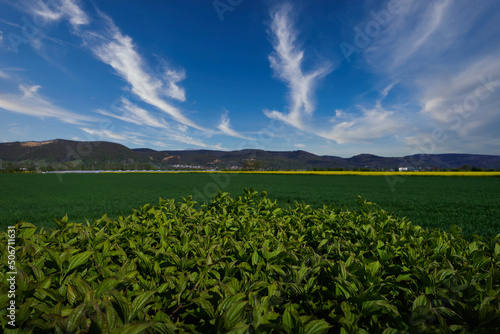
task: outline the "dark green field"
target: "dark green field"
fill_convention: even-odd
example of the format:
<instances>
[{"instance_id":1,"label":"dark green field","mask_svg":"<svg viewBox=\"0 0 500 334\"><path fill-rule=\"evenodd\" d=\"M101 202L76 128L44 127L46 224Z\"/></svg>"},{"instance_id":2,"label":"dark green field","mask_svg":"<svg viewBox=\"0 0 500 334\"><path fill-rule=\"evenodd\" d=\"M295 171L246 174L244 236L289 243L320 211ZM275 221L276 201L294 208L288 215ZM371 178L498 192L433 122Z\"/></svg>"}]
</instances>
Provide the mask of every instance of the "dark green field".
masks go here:
<instances>
[{"instance_id":1,"label":"dark green field","mask_svg":"<svg viewBox=\"0 0 500 334\"><path fill-rule=\"evenodd\" d=\"M295 175L231 174L164 173L156 174L124 174L64 174L58 176L54 174L0 174L0 220L2 229L20 220L28 221L37 225L54 227L53 218L60 218L67 213L71 221L80 222L100 217L106 213L113 218L131 213L133 208L137 208L147 203L156 204L160 198L178 198L192 195L200 202L209 199L218 188L235 196L241 195L244 187L268 192L269 198L278 200L278 204L283 207L295 201L304 202L318 208L324 204L355 209L358 195L377 204L384 209L409 218L414 223L426 227L448 230L454 224L460 226L466 234L479 234L490 237L500 233L500 177L470 177L406 176L391 189L385 176Z\"/></svg>"}]
</instances>

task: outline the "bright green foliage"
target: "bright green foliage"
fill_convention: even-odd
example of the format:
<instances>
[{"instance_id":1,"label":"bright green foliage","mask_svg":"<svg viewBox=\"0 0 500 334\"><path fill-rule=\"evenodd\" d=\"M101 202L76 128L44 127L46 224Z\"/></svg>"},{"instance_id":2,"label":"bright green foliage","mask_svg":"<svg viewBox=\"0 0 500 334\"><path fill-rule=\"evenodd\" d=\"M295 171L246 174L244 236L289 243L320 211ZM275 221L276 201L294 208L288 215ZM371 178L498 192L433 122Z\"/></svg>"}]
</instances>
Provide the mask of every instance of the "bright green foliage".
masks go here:
<instances>
[{"instance_id":1,"label":"bright green foliage","mask_svg":"<svg viewBox=\"0 0 500 334\"><path fill-rule=\"evenodd\" d=\"M17 321L20 333L275 333L491 333L500 332L500 235L491 239L478 237L470 244L456 228L451 233L425 230L403 219L398 219L360 198L358 211L347 211L326 206L316 209L297 203L288 209L282 209L263 193L246 189L243 196L234 199L221 192L199 210L190 198L183 201L163 200L156 206L146 205L129 216L113 220L106 216L92 223L80 224L68 222L66 217L58 222L59 230L41 229L36 232L32 224L22 222L17 225ZM7 269L6 232L1 232L0 239L2 271L0 275L0 311L2 328L6 326L7 288L5 277Z\"/></svg>"}]
</instances>

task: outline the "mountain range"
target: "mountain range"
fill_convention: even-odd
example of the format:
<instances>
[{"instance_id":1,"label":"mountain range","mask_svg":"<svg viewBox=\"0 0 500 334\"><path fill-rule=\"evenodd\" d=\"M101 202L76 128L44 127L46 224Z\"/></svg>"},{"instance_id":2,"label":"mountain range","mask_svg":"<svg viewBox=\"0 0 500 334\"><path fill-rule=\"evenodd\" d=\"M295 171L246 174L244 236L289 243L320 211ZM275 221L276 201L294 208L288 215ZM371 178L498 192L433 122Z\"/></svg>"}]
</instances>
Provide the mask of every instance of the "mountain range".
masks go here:
<instances>
[{"instance_id":1,"label":"mountain range","mask_svg":"<svg viewBox=\"0 0 500 334\"><path fill-rule=\"evenodd\" d=\"M383 157L370 154L362 154L347 158L335 156L320 156L304 151L272 151L249 149L234 151L200 150L166 151L158 151L146 148L132 149L120 144L101 141L86 142L57 139L46 141L14 142L0 143L0 169L30 169L53 170L80 169L247 169L284 170L351 169L390 170L405 167L412 169L500 169L500 155L459 154L420 154L401 157Z\"/></svg>"}]
</instances>

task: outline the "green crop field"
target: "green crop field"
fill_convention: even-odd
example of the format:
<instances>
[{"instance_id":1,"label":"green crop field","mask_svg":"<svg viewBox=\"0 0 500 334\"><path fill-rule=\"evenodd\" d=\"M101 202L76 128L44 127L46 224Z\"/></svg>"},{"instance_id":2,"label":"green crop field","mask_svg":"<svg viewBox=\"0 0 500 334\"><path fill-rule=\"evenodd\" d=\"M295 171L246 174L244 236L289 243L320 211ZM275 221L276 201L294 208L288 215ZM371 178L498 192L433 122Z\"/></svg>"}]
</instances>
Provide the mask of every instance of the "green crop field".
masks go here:
<instances>
[{"instance_id":1,"label":"green crop field","mask_svg":"<svg viewBox=\"0 0 500 334\"><path fill-rule=\"evenodd\" d=\"M358 195L401 217L406 217L415 224L425 227L447 230L455 224L461 227L466 234L478 234L489 237L500 233L500 177L494 177L388 176L321 175L231 174L181 173L132 173L120 174L0 174L0 222L3 230L10 224L24 220L39 226L56 227L52 220L68 214L70 221L78 222L99 218L106 213L113 219L132 213L132 209L148 203L157 204L160 198L179 198L191 195L199 202L207 202L220 189L235 196L241 193L243 188L253 188L259 191L267 191L269 197L277 200L279 206L285 208L297 201L319 208L324 204L351 209L356 207L356 199Z\"/></svg>"}]
</instances>

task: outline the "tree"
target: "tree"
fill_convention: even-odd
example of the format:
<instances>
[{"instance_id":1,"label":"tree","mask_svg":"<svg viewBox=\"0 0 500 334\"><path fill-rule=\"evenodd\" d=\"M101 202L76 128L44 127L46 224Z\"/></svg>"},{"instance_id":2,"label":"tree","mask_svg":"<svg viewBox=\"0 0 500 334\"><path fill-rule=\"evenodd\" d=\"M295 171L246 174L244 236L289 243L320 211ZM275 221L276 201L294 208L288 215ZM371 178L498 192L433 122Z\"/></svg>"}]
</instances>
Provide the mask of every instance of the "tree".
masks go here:
<instances>
[{"instance_id":1,"label":"tree","mask_svg":"<svg viewBox=\"0 0 500 334\"><path fill-rule=\"evenodd\" d=\"M471 170L470 165L466 164L465 164L459 169L465 171L469 171Z\"/></svg>"}]
</instances>

